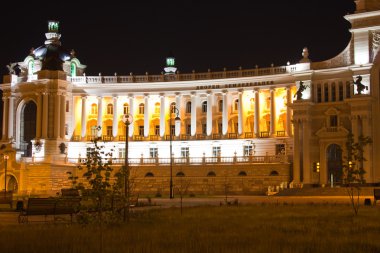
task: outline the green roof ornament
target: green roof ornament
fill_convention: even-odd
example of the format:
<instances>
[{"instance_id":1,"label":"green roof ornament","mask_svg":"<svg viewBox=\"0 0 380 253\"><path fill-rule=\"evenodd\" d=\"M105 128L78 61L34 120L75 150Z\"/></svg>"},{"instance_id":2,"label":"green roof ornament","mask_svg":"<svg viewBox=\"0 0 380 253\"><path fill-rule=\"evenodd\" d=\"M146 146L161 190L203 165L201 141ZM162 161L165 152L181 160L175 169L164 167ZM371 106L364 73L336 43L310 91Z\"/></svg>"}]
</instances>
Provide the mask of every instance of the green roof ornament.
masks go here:
<instances>
[{"instance_id":1,"label":"green roof ornament","mask_svg":"<svg viewBox=\"0 0 380 253\"><path fill-rule=\"evenodd\" d=\"M48 21L48 32L57 33L58 33L59 29L59 22L57 21Z\"/></svg>"},{"instance_id":2,"label":"green roof ornament","mask_svg":"<svg viewBox=\"0 0 380 253\"><path fill-rule=\"evenodd\" d=\"M177 70L177 68L175 66L175 60L174 55L173 57L171 53L170 53L168 57L166 57L166 67L164 69L166 75L169 74L175 74Z\"/></svg>"}]
</instances>

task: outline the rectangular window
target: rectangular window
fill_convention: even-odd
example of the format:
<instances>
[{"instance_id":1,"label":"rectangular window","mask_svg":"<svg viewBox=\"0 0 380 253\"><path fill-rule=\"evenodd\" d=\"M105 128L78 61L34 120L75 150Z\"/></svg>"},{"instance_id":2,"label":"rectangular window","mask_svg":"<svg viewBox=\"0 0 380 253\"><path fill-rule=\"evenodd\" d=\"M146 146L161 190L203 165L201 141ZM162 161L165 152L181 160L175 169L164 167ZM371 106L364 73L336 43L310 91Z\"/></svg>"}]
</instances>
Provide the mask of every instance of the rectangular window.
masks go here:
<instances>
[{"instance_id":1,"label":"rectangular window","mask_svg":"<svg viewBox=\"0 0 380 253\"><path fill-rule=\"evenodd\" d=\"M324 102L328 102L329 100L329 96L328 98L329 92L328 87L326 84L324 87Z\"/></svg>"},{"instance_id":2,"label":"rectangular window","mask_svg":"<svg viewBox=\"0 0 380 253\"><path fill-rule=\"evenodd\" d=\"M173 137L175 134L175 125L171 125L170 128L170 132Z\"/></svg>"},{"instance_id":3,"label":"rectangular window","mask_svg":"<svg viewBox=\"0 0 380 253\"><path fill-rule=\"evenodd\" d=\"M321 103L322 101L322 91L320 86L318 84L317 91L317 103Z\"/></svg>"},{"instance_id":4,"label":"rectangular window","mask_svg":"<svg viewBox=\"0 0 380 253\"><path fill-rule=\"evenodd\" d=\"M112 126L107 126L106 131L107 136L112 136L112 132L113 128Z\"/></svg>"},{"instance_id":5,"label":"rectangular window","mask_svg":"<svg viewBox=\"0 0 380 253\"><path fill-rule=\"evenodd\" d=\"M65 124L65 135L68 135L68 124Z\"/></svg>"},{"instance_id":6,"label":"rectangular window","mask_svg":"<svg viewBox=\"0 0 380 253\"><path fill-rule=\"evenodd\" d=\"M281 154L285 154L285 144L276 144L275 147L275 151L276 153L275 152L276 155Z\"/></svg>"},{"instance_id":7,"label":"rectangular window","mask_svg":"<svg viewBox=\"0 0 380 253\"><path fill-rule=\"evenodd\" d=\"M343 101L343 84L339 84L339 101Z\"/></svg>"},{"instance_id":8,"label":"rectangular window","mask_svg":"<svg viewBox=\"0 0 380 253\"><path fill-rule=\"evenodd\" d=\"M160 135L160 125L155 125L155 135L158 136Z\"/></svg>"},{"instance_id":9,"label":"rectangular window","mask_svg":"<svg viewBox=\"0 0 380 253\"><path fill-rule=\"evenodd\" d=\"M336 115L330 115L330 127L337 127L338 125L338 116Z\"/></svg>"},{"instance_id":10,"label":"rectangular window","mask_svg":"<svg viewBox=\"0 0 380 253\"><path fill-rule=\"evenodd\" d=\"M347 82L346 85L346 98L350 98L351 96L351 89L350 91L351 87L350 82Z\"/></svg>"},{"instance_id":11,"label":"rectangular window","mask_svg":"<svg viewBox=\"0 0 380 253\"><path fill-rule=\"evenodd\" d=\"M207 133L207 124L202 124L202 134L206 135Z\"/></svg>"},{"instance_id":12,"label":"rectangular window","mask_svg":"<svg viewBox=\"0 0 380 253\"><path fill-rule=\"evenodd\" d=\"M221 147L219 146L214 146L212 151L213 157L217 157L220 156L221 152Z\"/></svg>"},{"instance_id":13,"label":"rectangular window","mask_svg":"<svg viewBox=\"0 0 380 253\"><path fill-rule=\"evenodd\" d=\"M70 101L66 100L66 112L69 112L69 102Z\"/></svg>"},{"instance_id":14,"label":"rectangular window","mask_svg":"<svg viewBox=\"0 0 380 253\"><path fill-rule=\"evenodd\" d=\"M221 134L222 134L223 130L223 126L222 123L218 123L218 133Z\"/></svg>"},{"instance_id":15,"label":"rectangular window","mask_svg":"<svg viewBox=\"0 0 380 253\"><path fill-rule=\"evenodd\" d=\"M144 126L139 126L139 134L140 136L144 136Z\"/></svg>"},{"instance_id":16,"label":"rectangular window","mask_svg":"<svg viewBox=\"0 0 380 253\"><path fill-rule=\"evenodd\" d=\"M332 100L333 102L337 100L336 97L336 88L335 84L333 85L332 86L332 90L331 94L332 96Z\"/></svg>"},{"instance_id":17,"label":"rectangular window","mask_svg":"<svg viewBox=\"0 0 380 253\"><path fill-rule=\"evenodd\" d=\"M117 157L121 158L125 158L125 148L119 148L118 151L119 156Z\"/></svg>"},{"instance_id":18,"label":"rectangular window","mask_svg":"<svg viewBox=\"0 0 380 253\"><path fill-rule=\"evenodd\" d=\"M188 156L189 158L189 147L181 147L181 157L187 158Z\"/></svg>"},{"instance_id":19,"label":"rectangular window","mask_svg":"<svg viewBox=\"0 0 380 253\"><path fill-rule=\"evenodd\" d=\"M156 147L151 147L150 150L149 154L150 152L150 158L154 158L158 157L158 148Z\"/></svg>"},{"instance_id":20,"label":"rectangular window","mask_svg":"<svg viewBox=\"0 0 380 253\"><path fill-rule=\"evenodd\" d=\"M253 155L253 145L244 145L243 148L243 154L244 156L248 156Z\"/></svg>"},{"instance_id":21,"label":"rectangular window","mask_svg":"<svg viewBox=\"0 0 380 253\"><path fill-rule=\"evenodd\" d=\"M94 151L95 153L95 148L88 147L86 150L86 157L92 156L91 155Z\"/></svg>"},{"instance_id":22,"label":"rectangular window","mask_svg":"<svg viewBox=\"0 0 380 253\"><path fill-rule=\"evenodd\" d=\"M189 123L186 128L186 133L187 135L191 135L191 126Z\"/></svg>"}]
</instances>

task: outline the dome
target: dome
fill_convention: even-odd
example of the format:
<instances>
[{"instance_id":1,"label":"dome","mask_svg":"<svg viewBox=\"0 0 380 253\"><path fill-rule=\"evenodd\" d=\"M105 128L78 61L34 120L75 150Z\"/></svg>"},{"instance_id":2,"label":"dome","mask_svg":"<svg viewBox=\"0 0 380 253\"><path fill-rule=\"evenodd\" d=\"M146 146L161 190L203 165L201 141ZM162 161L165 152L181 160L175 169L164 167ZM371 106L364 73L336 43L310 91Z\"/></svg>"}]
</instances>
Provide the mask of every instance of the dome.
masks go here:
<instances>
[{"instance_id":1,"label":"dome","mask_svg":"<svg viewBox=\"0 0 380 253\"><path fill-rule=\"evenodd\" d=\"M62 63L70 59L70 53L63 48L62 47L62 46L58 44L52 43L53 44L49 44L41 46L34 50L33 52L36 58L42 61L42 70L46 69L47 70L62 70Z\"/></svg>"}]
</instances>

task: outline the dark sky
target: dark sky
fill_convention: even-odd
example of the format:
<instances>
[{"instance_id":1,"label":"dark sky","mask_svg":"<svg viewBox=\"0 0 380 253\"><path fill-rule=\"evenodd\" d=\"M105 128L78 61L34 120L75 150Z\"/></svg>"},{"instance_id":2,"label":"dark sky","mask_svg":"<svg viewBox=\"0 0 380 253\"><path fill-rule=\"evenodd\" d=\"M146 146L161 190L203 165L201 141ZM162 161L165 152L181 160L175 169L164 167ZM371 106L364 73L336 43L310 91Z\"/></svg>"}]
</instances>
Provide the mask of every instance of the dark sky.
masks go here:
<instances>
[{"instance_id":1,"label":"dark sky","mask_svg":"<svg viewBox=\"0 0 380 253\"><path fill-rule=\"evenodd\" d=\"M256 66L266 67L273 63L277 66L285 65L287 61L294 63L300 60L303 46L308 46L310 53L310 58L314 61L326 60L336 55L344 49L350 39L350 24L342 17L348 13L354 13L354 0L334 0L242 1L238 0L230 1L226 4L220 2L192 1L121 1L117 3L110 1L104 1L99 5L92 2L75 1L27 1L9 1L5 4L1 3L0 21L2 38L0 52L0 74L6 73L5 65L10 62L21 61L28 55L30 48L36 48L44 43L47 29L47 20L52 19L59 20L62 45L69 50L74 48L80 61L88 66L86 75L97 75L100 71L104 75L113 75L114 71L123 76L130 73L143 74L147 71L151 74L158 74L163 70L166 55L172 51L176 59L178 69L183 73L192 71L205 72L209 68L215 71L221 71L225 67L232 70L241 66L246 69Z\"/></svg>"}]
</instances>

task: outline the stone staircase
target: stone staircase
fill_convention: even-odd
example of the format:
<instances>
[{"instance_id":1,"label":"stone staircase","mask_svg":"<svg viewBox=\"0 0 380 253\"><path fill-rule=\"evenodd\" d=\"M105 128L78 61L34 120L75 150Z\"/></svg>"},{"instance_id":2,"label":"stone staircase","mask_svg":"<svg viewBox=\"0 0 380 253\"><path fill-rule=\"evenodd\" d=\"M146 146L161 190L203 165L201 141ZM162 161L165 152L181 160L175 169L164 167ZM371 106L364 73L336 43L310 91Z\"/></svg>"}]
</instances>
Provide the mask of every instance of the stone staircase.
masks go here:
<instances>
[{"instance_id":1,"label":"stone staircase","mask_svg":"<svg viewBox=\"0 0 380 253\"><path fill-rule=\"evenodd\" d=\"M279 193L275 194L275 196L348 196L347 189L346 187L333 187L335 188L327 187L306 187L302 188L290 188L281 190ZM373 196L373 191L374 187L361 187L361 195L364 196Z\"/></svg>"}]
</instances>

